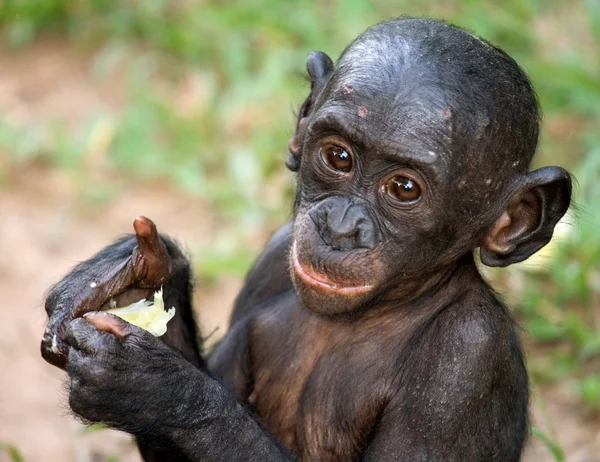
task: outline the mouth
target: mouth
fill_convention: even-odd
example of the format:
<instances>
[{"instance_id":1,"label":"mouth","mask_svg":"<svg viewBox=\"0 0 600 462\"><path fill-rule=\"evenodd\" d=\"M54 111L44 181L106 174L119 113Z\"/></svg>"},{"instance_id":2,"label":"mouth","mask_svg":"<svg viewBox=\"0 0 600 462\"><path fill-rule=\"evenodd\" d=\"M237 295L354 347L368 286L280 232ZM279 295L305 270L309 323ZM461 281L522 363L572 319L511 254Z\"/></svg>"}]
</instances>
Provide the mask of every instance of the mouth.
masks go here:
<instances>
[{"instance_id":1,"label":"mouth","mask_svg":"<svg viewBox=\"0 0 600 462\"><path fill-rule=\"evenodd\" d=\"M341 284L331 280L326 274L320 273L311 268L306 268L301 265L298 257L296 241L294 241L292 247L292 266L297 276L307 285L317 289L323 292L348 296L353 296L362 295L371 291L374 286L369 284L349 286Z\"/></svg>"}]
</instances>

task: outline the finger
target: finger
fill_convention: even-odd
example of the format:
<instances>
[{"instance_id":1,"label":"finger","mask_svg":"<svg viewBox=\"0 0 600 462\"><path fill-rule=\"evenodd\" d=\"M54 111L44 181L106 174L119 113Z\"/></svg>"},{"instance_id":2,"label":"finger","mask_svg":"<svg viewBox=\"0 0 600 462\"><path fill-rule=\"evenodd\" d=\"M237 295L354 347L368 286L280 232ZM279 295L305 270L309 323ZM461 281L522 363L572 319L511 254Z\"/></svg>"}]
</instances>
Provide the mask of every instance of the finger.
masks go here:
<instances>
[{"instance_id":1,"label":"finger","mask_svg":"<svg viewBox=\"0 0 600 462\"><path fill-rule=\"evenodd\" d=\"M94 374L93 362L91 357L73 347L69 347L68 354L68 358L66 370L68 372L71 383L81 384L81 383L89 380Z\"/></svg>"},{"instance_id":2,"label":"finger","mask_svg":"<svg viewBox=\"0 0 600 462\"><path fill-rule=\"evenodd\" d=\"M160 238L155 224L149 219L140 215L134 221L133 225L136 235L138 246L134 252L133 265L133 270L137 278L144 285L158 287L167 281L171 275L172 269L171 258L165 244Z\"/></svg>"},{"instance_id":3,"label":"finger","mask_svg":"<svg viewBox=\"0 0 600 462\"><path fill-rule=\"evenodd\" d=\"M108 332L99 330L93 325L83 318L76 318L68 326L65 338L66 342L72 347L86 354L95 356L102 352L115 351L121 347L119 340Z\"/></svg>"},{"instance_id":4,"label":"finger","mask_svg":"<svg viewBox=\"0 0 600 462\"><path fill-rule=\"evenodd\" d=\"M69 377L69 405L74 412L79 415L90 420L94 420L93 415L89 413L97 410L102 404L102 399L98 400L98 396L97 389L102 386L105 377L102 375L106 368L93 357L87 356L73 348L69 349L67 370Z\"/></svg>"},{"instance_id":5,"label":"finger","mask_svg":"<svg viewBox=\"0 0 600 462\"><path fill-rule=\"evenodd\" d=\"M120 350L128 355L132 354L133 349L139 353L140 351L146 354L151 352L164 347L164 344L157 338L145 330L131 324L112 314L103 312L92 312L83 316L89 323L93 324L95 328L106 333L116 339L118 339Z\"/></svg>"},{"instance_id":6,"label":"finger","mask_svg":"<svg viewBox=\"0 0 600 462\"><path fill-rule=\"evenodd\" d=\"M68 345L64 344L63 337L58 337L58 328L54 329L47 327L44 332L41 342L40 349L42 357L49 363L61 369L64 369L66 364L68 349Z\"/></svg>"},{"instance_id":7,"label":"finger","mask_svg":"<svg viewBox=\"0 0 600 462\"><path fill-rule=\"evenodd\" d=\"M135 326L112 314L104 312L91 312L84 315L85 320L87 321L100 331L109 333L121 340L125 340L131 334L143 335L145 331Z\"/></svg>"}]
</instances>

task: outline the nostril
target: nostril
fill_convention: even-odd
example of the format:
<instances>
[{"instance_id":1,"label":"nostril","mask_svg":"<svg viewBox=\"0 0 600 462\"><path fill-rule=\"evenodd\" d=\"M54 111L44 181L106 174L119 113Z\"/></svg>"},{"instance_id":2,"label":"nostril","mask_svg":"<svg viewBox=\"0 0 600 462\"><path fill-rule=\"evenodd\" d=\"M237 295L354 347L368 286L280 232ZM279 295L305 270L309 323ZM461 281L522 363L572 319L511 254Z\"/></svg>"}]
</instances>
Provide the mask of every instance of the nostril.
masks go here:
<instances>
[{"instance_id":1,"label":"nostril","mask_svg":"<svg viewBox=\"0 0 600 462\"><path fill-rule=\"evenodd\" d=\"M356 235L351 235L353 236L346 236L340 237L337 241L337 245L336 250L344 251L348 251L357 248L357 242Z\"/></svg>"},{"instance_id":2,"label":"nostril","mask_svg":"<svg viewBox=\"0 0 600 462\"><path fill-rule=\"evenodd\" d=\"M320 231L320 235L323 240L327 245L332 246L332 236L329 228L326 227Z\"/></svg>"},{"instance_id":3,"label":"nostril","mask_svg":"<svg viewBox=\"0 0 600 462\"><path fill-rule=\"evenodd\" d=\"M358 231L357 224L355 220L349 219L344 211L343 215L330 213L327 220L327 228L331 230L331 234L337 238L348 237L353 237Z\"/></svg>"},{"instance_id":4,"label":"nostril","mask_svg":"<svg viewBox=\"0 0 600 462\"><path fill-rule=\"evenodd\" d=\"M374 224L370 218L368 208L363 204L356 204L344 197L333 197L324 200L316 206L309 213L310 218L314 224L319 235L324 243L335 250L347 251L357 248L368 248L373 246L374 232Z\"/></svg>"},{"instance_id":5,"label":"nostril","mask_svg":"<svg viewBox=\"0 0 600 462\"><path fill-rule=\"evenodd\" d=\"M335 250L340 250L345 251L350 250L357 247L360 232L358 228L349 228L348 227L341 229L333 229L329 228L328 233L330 236L330 246Z\"/></svg>"}]
</instances>

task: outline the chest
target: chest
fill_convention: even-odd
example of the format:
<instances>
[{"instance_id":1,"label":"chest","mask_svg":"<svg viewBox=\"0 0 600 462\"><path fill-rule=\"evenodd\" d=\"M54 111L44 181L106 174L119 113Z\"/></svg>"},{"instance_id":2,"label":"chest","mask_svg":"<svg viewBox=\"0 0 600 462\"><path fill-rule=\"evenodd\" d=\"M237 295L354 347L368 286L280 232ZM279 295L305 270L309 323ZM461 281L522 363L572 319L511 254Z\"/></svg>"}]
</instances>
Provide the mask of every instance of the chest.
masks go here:
<instances>
[{"instance_id":1,"label":"chest","mask_svg":"<svg viewBox=\"0 0 600 462\"><path fill-rule=\"evenodd\" d=\"M362 327L359 333L352 323L340 323L324 319L297 305L288 309L262 315L256 319L251 336L253 388L249 400L261 418L278 438L302 460L352 460L360 454L393 388L395 365L386 350L392 346ZM394 338L394 349L399 339Z\"/></svg>"}]
</instances>

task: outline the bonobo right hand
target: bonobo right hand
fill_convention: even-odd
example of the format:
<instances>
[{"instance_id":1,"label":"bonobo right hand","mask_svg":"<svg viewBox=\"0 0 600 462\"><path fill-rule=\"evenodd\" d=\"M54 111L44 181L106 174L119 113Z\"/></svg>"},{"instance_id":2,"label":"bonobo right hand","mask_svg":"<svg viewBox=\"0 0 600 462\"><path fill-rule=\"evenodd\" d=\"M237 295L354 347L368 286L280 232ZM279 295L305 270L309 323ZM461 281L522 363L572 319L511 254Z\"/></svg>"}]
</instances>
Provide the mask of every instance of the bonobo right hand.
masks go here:
<instances>
[{"instance_id":1,"label":"bonobo right hand","mask_svg":"<svg viewBox=\"0 0 600 462\"><path fill-rule=\"evenodd\" d=\"M110 308L110 301L114 300L117 306L125 306L143 298L151 299L152 293L167 284L164 291L168 291L168 281L176 274L184 272L184 286L189 286L189 263L179 248L167 237L158 234L155 224L147 218L138 216L133 223L135 234L123 238L102 250L90 259L79 264L64 278L52 288L45 302L45 309L49 317L41 344L41 354L47 362L64 369L67 361L68 349L65 339L67 328L72 320L90 311L98 311ZM163 295L167 302L167 293Z\"/></svg>"}]
</instances>

